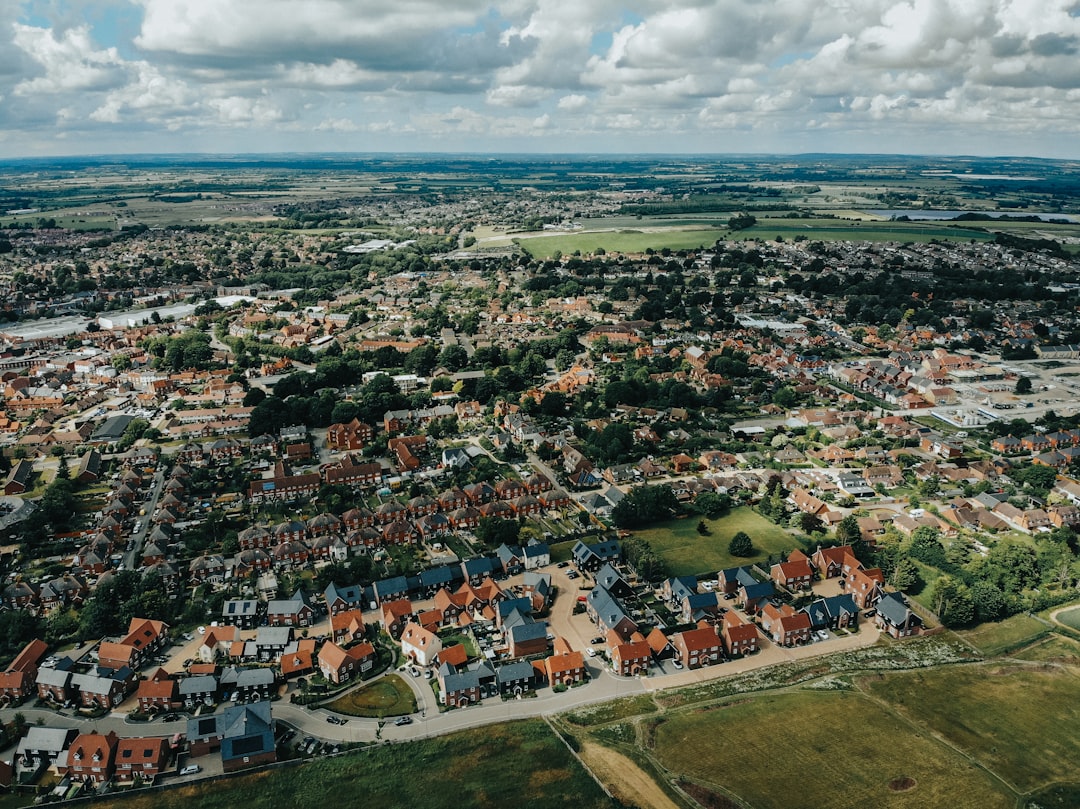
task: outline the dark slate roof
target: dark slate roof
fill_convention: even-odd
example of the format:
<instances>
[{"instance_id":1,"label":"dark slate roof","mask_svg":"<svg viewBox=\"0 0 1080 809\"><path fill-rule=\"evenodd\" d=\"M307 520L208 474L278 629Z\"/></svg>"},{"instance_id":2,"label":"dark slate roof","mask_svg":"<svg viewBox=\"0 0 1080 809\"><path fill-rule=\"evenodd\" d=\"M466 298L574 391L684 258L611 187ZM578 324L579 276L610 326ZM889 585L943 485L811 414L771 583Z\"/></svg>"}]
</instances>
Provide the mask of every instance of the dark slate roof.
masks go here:
<instances>
[{"instance_id":1,"label":"dark slate roof","mask_svg":"<svg viewBox=\"0 0 1080 809\"><path fill-rule=\"evenodd\" d=\"M515 643L518 643L546 638L547 632L548 631L546 622L534 622L532 623L522 623L515 626L510 629L510 636Z\"/></svg>"},{"instance_id":2,"label":"dark slate roof","mask_svg":"<svg viewBox=\"0 0 1080 809\"><path fill-rule=\"evenodd\" d=\"M500 666L496 671L496 675L497 681L500 685L525 680L532 681L535 676L535 670L531 662L523 661L519 661Z\"/></svg>"},{"instance_id":3,"label":"dark slate roof","mask_svg":"<svg viewBox=\"0 0 1080 809\"><path fill-rule=\"evenodd\" d=\"M492 557L483 556L465 560L462 564L465 573L467 577L479 576L485 576L503 569L503 565L498 557Z\"/></svg>"},{"instance_id":4,"label":"dark slate roof","mask_svg":"<svg viewBox=\"0 0 1080 809\"><path fill-rule=\"evenodd\" d=\"M495 606L497 613L500 618L505 618L516 610L525 614L531 614L532 607L531 600L521 596L520 598L508 599L498 602Z\"/></svg>"},{"instance_id":5,"label":"dark slate roof","mask_svg":"<svg viewBox=\"0 0 1080 809\"><path fill-rule=\"evenodd\" d=\"M775 594L775 589L771 581L759 583L755 581L753 585L744 585L747 599L753 599L768 598Z\"/></svg>"},{"instance_id":6,"label":"dark slate roof","mask_svg":"<svg viewBox=\"0 0 1080 809\"><path fill-rule=\"evenodd\" d=\"M408 582L404 576L398 576L374 582L372 586L376 594L380 596L404 594L409 591Z\"/></svg>"},{"instance_id":7,"label":"dark slate roof","mask_svg":"<svg viewBox=\"0 0 1080 809\"><path fill-rule=\"evenodd\" d=\"M752 574L749 566L742 566L733 568L726 569L721 572L726 581L737 581L740 586L748 586L757 583L757 579Z\"/></svg>"},{"instance_id":8,"label":"dark slate roof","mask_svg":"<svg viewBox=\"0 0 1080 809\"><path fill-rule=\"evenodd\" d=\"M361 585L339 586L332 582L324 590L324 595L327 605L331 604L339 598L351 605L358 605L363 603L363 593Z\"/></svg>"},{"instance_id":9,"label":"dark slate roof","mask_svg":"<svg viewBox=\"0 0 1080 809\"><path fill-rule=\"evenodd\" d=\"M674 577L669 580L669 586L674 599L681 602L683 598L697 593L697 579L693 576L684 576L680 577Z\"/></svg>"},{"instance_id":10,"label":"dark slate roof","mask_svg":"<svg viewBox=\"0 0 1080 809\"><path fill-rule=\"evenodd\" d=\"M593 610L609 629L624 619L629 620L634 623L617 598L612 595L604 588L599 586L588 592L587 598Z\"/></svg>"},{"instance_id":11,"label":"dark slate roof","mask_svg":"<svg viewBox=\"0 0 1080 809\"><path fill-rule=\"evenodd\" d=\"M879 615L890 625L897 626L905 624L909 619L910 610L904 602L902 594L893 592L885 594L878 602L876 606Z\"/></svg>"}]
</instances>

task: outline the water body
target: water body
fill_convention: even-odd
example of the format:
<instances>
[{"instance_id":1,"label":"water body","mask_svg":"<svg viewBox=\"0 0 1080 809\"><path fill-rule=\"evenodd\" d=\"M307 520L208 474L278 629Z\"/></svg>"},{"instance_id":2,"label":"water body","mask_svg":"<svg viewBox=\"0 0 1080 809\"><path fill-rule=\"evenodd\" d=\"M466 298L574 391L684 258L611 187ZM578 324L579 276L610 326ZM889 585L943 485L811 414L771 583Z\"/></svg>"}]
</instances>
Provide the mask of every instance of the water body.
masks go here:
<instances>
[{"instance_id":1,"label":"water body","mask_svg":"<svg viewBox=\"0 0 1080 809\"><path fill-rule=\"evenodd\" d=\"M1060 220L1067 220L1071 222L1080 221L1076 216L1065 214L1053 214L1022 212L977 211L949 210L899 209L867 209L865 213L891 218L905 216L912 220L950 220L967 213L975 213L988 216L995 219L1002 219L1028 217L1036 217L1043 221Z\"/></svg>"}]
</instances>

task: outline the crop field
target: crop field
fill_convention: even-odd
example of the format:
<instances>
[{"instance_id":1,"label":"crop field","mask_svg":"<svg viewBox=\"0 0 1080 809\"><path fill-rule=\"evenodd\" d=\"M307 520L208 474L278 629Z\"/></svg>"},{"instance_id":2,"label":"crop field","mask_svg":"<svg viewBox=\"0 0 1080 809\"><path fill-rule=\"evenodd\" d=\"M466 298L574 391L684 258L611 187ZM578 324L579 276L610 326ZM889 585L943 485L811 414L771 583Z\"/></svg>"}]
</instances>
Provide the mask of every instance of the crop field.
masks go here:
<instances>
[{"instance_id":1,"label":"crop field","mask_svg":"<svg viewBox=\"0 0 1080 809\"><path fill-rule=\"evenodd\" d=\"M913 723L941 737L1022 792L1037 790L1057 781L1077 780L1075 763L1080 755L1080 735L1075 731L1080 720L1080 702L1075 698L1080 689L1080 675L1069 669L1038 670L1005 663L987 664L894 674L865 682L866 691L894 708Z\"/></svg>"},{"instance_id":2,"label":"crop field","mask_svg":"<svg viewBox=\"0 0 1080 809\"><path fill-rule=\"evenodd\" d=\"M764 561L770 557L802 546L796 537L748 508L734 508L728 515L716 520L704 519L711 534L704 536L697 532L698 519L691 518L660 523L648 529L633 531L634 535L647 541L653 549L667 564L671 576L714 574L721 569ZM752 538L756 552L752 557L734 557L728 551L728 545L732 537L741 530Z\"/></svg>"},{"instance_id":3,"label":"crop field","mask_svg":"<svg viewBox=\"0 0 1080 809\"><path fill-rule=\"evenodd\" d=\"M755 698L716 709L683 712L659 723L653 734L653 755L664 768L701 786L725 788L756 809L787 809L827 807L946 807L984 809L1015 806L1015 797L990 775L926 734L914 731L902 718L858 694L797 692Z\"/></svg>"},{"instance_id":4,"label":"crop field","mask_svg":"<svg viewBox=\"0 0 1080 809\"><path fill-rule=\"evenodd\" d=\"M478 809L548 809L555 806L573 806L577 809L605 809L614 805L544 722L536 720L485 727L428 740L375 747L351 755L308 762L298 766L146 794L95 803L100 807L122 807L126 809L220 809L238 806L254 809L334 804L349 807L456 809L465 806Z\"/></svg>"},{"instance_id":5,"label":"crop field","mask_svg":"<svg viewBox=\"0 0 1080 809\"><path fill-rule=\"evenodd\" d=\"M346 715L379 718L390 716L398 716L415 712L417 708L415 695L407 683L399 675L391 674L352 691L331 702L327 707L332 710Z\"/></svg>"},{"instance_id":6,"label":"crop field","mask_svg":"<svg viewBox=\"0 0 1080 809\"><path fill-rule=\"evenodd\" d=\"M996 656L1031 642L1050 630L1043 622L1023 614L1018 614L1001 621L984 623L972 629L959 632L960 636L976 647L986 656Z\"/></svg>"}]
</instances>

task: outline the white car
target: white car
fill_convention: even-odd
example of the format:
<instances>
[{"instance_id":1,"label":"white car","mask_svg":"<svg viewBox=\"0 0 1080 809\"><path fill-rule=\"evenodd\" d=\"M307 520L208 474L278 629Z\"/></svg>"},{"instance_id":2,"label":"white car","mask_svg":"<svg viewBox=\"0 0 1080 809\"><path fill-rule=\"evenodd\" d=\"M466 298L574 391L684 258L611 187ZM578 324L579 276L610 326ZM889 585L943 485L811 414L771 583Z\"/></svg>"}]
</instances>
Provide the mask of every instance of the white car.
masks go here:
<instances>
[{"instance_id":1,"label":"white car","mask_svg":"<svg viewBox=\"0 0 1080 809\"><path fill-rule=\"evenodd\" d=\"M586 653L588 657L595 657L596 653L595 649L591 647L587 647L586 649Z\"/></svg>"},{"instance_id":2,"label":"white car","mask_svg":"<svg viewBox=\"0 0 1080 809\"><path fill-rule=\"evenodd\" d=\"M180 770L180 775L189 775L198 773L201 769L200 765L195 764L191 764L184 767Z\"/></svg>"}]
</instances>

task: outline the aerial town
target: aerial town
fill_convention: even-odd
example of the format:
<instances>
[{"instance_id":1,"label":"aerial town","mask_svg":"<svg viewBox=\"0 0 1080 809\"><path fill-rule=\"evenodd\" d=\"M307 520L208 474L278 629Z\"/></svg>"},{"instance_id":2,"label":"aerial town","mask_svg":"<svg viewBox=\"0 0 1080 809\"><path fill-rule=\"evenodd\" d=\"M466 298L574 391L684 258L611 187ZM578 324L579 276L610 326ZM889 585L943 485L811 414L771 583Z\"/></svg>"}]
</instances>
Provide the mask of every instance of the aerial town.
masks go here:
<instances>
[{"instance_id":1,"label":"aerial town","mask_svg":"<svg viewBox=\"0 0 1080 809\"><path fill-rule=\"evenodd\" d=\"M776 235L783 221L733 215L700 247L603 248L544 252L543 239L574 238L594 220L679 203L667 191L618 189L567 196L538 190L373 197L336 206L233 201L222 225L139 226L132 211L101 202L65 216L116 216L110 228L74 228L27 207L0 215L0 470L1 474L0 695L5 738L0 785L28 803L209 779L238 770L337 755L486 724L567 712L869 649L899 649L1062 608L1080 598L1080 257L1049 237L820 239Z\"/></svg>"}]
</instances>

